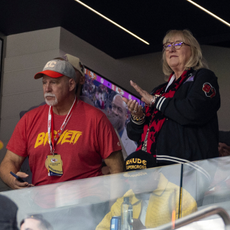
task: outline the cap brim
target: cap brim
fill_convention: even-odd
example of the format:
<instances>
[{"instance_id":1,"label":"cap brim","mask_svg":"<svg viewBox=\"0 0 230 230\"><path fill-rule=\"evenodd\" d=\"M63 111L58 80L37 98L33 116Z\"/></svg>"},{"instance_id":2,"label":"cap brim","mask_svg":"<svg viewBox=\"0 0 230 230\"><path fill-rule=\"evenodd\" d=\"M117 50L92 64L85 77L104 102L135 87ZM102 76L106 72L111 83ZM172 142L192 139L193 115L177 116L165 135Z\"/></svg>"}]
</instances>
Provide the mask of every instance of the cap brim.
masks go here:
<instances>
[{"instance_id":1,"label":"cap brim","mask_svg":"<svg viewBox=\"0 0 230 230\"><path fill-rule=\"evenodd\" d=\"M37 79L38 79L44 76L45 75L46 75L52 78L58 78L63 76L63 74L53 71L49 70L45 70L45 71L40 72L35 75L34 78Z\"/></svg>"}]
</instances>

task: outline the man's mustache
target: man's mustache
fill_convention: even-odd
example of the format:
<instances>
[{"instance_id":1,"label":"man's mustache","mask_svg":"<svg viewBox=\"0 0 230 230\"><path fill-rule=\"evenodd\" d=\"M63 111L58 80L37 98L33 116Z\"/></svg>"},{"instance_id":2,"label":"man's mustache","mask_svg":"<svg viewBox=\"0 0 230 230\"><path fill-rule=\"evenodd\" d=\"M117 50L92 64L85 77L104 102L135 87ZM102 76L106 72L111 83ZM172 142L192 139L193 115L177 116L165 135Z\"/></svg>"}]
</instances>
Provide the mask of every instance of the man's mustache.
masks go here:
<instances>
[{"instance_id":1,"label":"man's mustache","mask_svg":"<svg viewBox=\"0 0 230 230\"><path fill-rule=\"evenodd\" d=\"M54 97L55 97L55 95L51 93L46 93L45 92L44 97L49 97L47 96Z\"/></svg>"}]
</instances>

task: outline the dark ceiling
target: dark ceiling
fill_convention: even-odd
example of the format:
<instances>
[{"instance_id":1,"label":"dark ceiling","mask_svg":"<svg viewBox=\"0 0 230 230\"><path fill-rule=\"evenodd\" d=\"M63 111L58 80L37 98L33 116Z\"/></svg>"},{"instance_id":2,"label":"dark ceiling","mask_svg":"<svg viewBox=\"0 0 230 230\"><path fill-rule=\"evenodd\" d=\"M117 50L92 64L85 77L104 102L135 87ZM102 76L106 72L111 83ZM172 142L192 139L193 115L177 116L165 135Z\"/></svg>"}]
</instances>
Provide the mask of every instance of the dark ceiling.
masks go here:
<instances>
[{"instance_id":1,"label":"dark ceiling","mask_svg":"<svg viewBox=\"0 0 230 230\"><path fill-rule=\"evenodd\" d=\"M5 35L9 35L36 30L60 26L114 58L121 58L155 52L161 51L162 45L162 40L166 32L171 29L189 29L201 44L230 47L230 27L217 20L185 0L84 0L82 1L99 12L137 35L151 44L148 46L105 20L73 0L0 0L0 32ZM204 7L226 21L230 23L230 0L193 0L198 4Z\"/></svg>"}]
</instances>

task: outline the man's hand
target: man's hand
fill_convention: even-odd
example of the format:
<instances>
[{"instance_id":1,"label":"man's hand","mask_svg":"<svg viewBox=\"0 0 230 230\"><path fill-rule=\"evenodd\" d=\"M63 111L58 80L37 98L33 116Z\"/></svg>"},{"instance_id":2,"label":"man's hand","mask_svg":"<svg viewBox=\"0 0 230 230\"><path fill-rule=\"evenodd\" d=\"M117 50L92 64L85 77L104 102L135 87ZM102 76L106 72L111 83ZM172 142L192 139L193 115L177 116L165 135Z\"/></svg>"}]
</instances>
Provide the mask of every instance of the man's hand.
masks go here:
<instances>
[{"instance_id":1,"label":"man's hand","mask_svg":"<svg viewBox=\"0 0 230 230\"><path fill-rule=\"evenodd\" d=\"M12 177L10 183L10 187L14 189L19 189L27 187L32 187L35 185L31 184L27 183L29 182L22 182L18 181L15 177L11 175ZM23 179L27 178L29 175L23 172L17 172L16 175Z\"/></svg>"},{"instance_id":2,"label":"man's hand","mask_svg":"<svg viewBox=\"0 0 230 230\"><path fill-rule=\"evenodd\" d=\"M108 166L103 166L101 170L103 175L109 175L110 174L110 170Z\"/></svg>"},{"instance_id":3,"label":"man's hand","mask_svg":"<svg viewBox=\"0 0 230 230\"><path fill-rule=\"evenodd\" d=\"M19 171L23 162L25 159L25 157L22 157L16 154L11 151L7 150L6 154L4 158L1 163L0 168L0 176L4 183L5 183L10 187L13 189L17 189L21 188L30 187L34 185L27 183L29 182L19 182L15 177L10 174L10 171L14 172L17 175L23 179L24 178L28 177L28 175L26 173L20 172Z\"/></svg>"},{"instance_id":4,"label":"man's hand","mask_svg":"<svg viewBox=\"0 0 230 230\"><path fill-rule=\"evenodd\" d=\"M218 149L220 158L222 156L230 156L230 146L226 145L228 144L223 143L219 143Z\"/></svg>"}]
</instances>

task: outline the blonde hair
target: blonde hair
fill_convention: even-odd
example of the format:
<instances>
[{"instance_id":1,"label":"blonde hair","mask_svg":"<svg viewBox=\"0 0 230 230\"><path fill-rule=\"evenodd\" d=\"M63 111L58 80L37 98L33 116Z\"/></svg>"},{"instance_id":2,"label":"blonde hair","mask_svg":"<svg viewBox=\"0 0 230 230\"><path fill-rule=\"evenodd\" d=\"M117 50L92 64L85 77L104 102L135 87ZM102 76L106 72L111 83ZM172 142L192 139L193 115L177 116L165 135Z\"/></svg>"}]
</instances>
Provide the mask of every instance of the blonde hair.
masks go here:
<instances>
[{"instance_id":1,"label":"blonde hair","mask_svg":"<svg viewBox=\"0 0 230 230\"><path fill-rule=\"evenodd\" d=\"M202 53L199 43L189 30L169 30L171 31L167 32L163 40L163 44L167 43L168 42L174 37L178 35L181 36L182 41L189 45L190 45L191 52L191 56L187 63L186 62L185 68L186 70L190 68L192 68L195 70L205 67L207 68L207 65L203 62ZM166 57L164 49L163 51L162 59L163 65L162 63L163 73L168 76L173 72L173 71L168 64L166 60Z\"/></svg>"}]
</instances>

